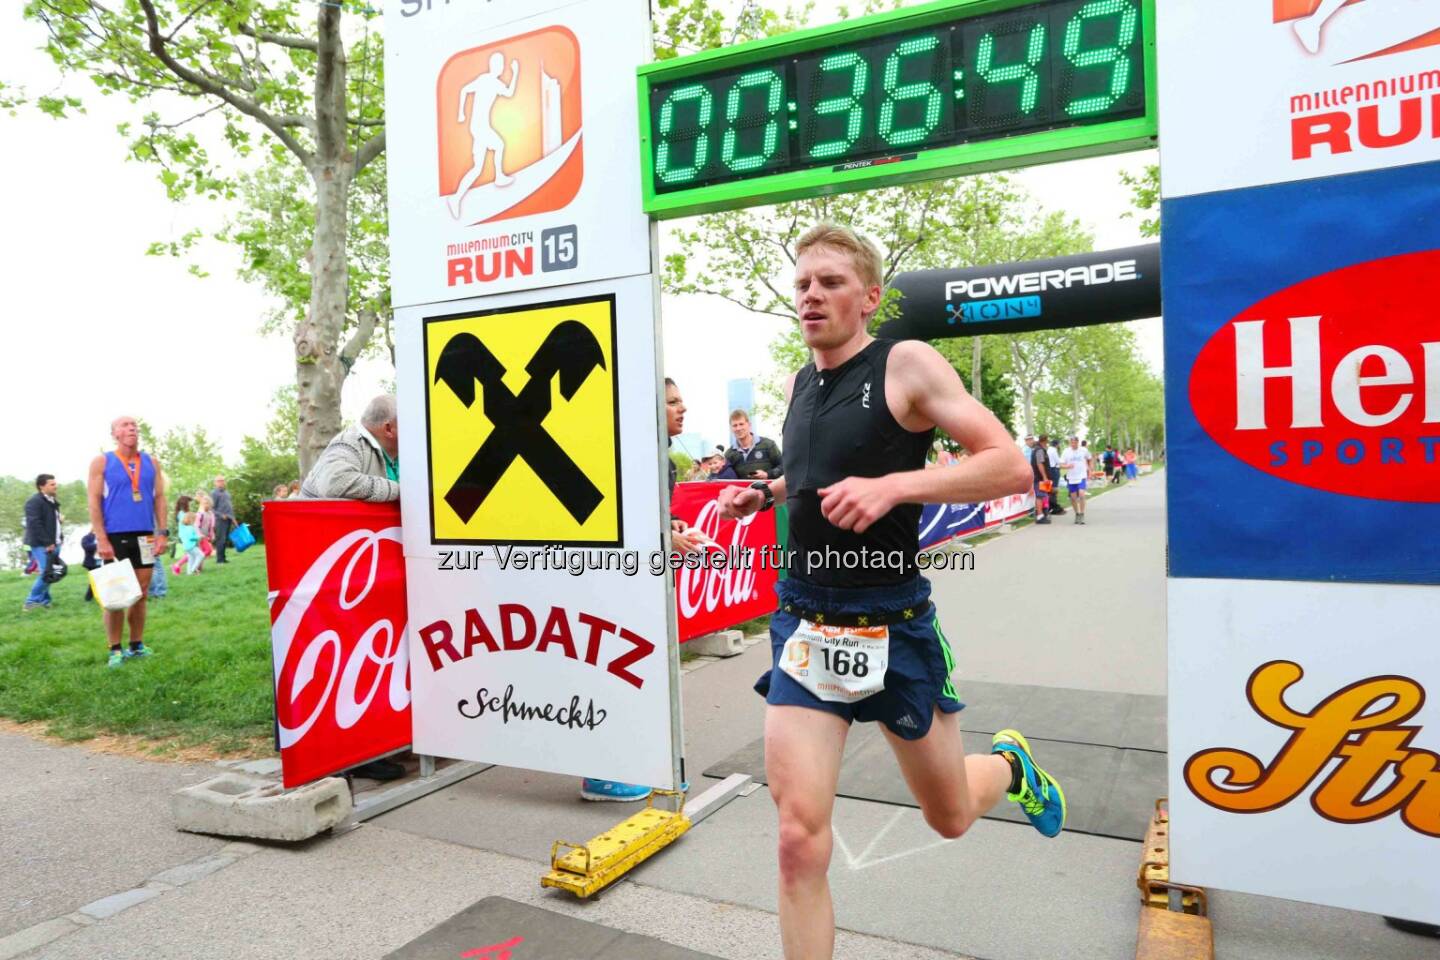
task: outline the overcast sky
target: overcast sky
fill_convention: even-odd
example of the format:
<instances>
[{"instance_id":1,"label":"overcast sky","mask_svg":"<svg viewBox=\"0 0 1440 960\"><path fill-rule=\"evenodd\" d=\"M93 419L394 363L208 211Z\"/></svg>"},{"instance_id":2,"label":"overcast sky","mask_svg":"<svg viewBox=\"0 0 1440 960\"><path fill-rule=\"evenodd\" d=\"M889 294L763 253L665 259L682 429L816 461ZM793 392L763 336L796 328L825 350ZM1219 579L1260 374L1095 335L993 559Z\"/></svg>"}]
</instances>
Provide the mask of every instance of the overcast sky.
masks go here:
<instances>
[{"instance_id":1,"label":"overcast sky","mask_svg":"<svg viewBox=\"0 0 1440 960\"><path fill-rule=\"evenodd\" d=\"M224 211L206 200L178 205L167 200L151 166L128 161L115 124L138 115L128 103L91 92L87 81L72 78L63 89L83 95L89 114L60 122L26 109L13 118L0 114L0 186L8 229L0 232L0 265L5 281L5 349L0 352L0 380L19 404L19 442L0 446L0 474L30 477L43 470L66 480L82 478L90 456L109 445L108 422L119 413L133 413L158 428L201 424L232 458L246 433L261 434L275 389L294 380L293 352L287 337L261 336L257 331L272 303L262 290L235 277L238 259L227 246L212 243L200 257L210 277L192 277L181 260L144 255L150 242L177 239L192 227L218 228ZM662 304L666 372L680 383L691 411L686 426L719 442L727 436L725 381L768 374L767 346L780 330L780 323L709 298L666 298ZM1095 230L1097 250L1140 242L1134 220L1121 219L1129 198L1117 175L1155 160L1144 152L1033 169L1016 175L1043 208L1064 210ZM33 96L57 89L55 68L41 52L43 29L21 19L16 4L0 15L0 80L25 86ZM351 420L392 373L386 362L359 363L344 389L343 412ZM1157 372L1162 368L1159 321L1135 324L1145 357ZM780 425L758 420L759 432L773 436Z\"/></svg>"}]
</instances>

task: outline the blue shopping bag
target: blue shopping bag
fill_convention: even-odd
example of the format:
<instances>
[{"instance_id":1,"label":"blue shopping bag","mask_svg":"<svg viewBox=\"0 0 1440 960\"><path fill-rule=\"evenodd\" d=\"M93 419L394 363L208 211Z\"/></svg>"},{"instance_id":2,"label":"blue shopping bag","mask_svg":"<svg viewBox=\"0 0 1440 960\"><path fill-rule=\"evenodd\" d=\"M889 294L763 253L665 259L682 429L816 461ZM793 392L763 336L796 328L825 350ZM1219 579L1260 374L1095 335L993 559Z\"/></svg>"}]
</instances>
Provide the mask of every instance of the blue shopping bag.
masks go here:
<instances>
[{"instance_id":1,"label":"blue shopping bag","mask_svg":"<svg viewBox=\"0 0 1440 960\"><path fill-rule=\"evenodd\" d=\"M229 544L238 552L243 552L254 545L256 541L247 524L239 524L230 531L229 538Z\"/></svg>"}]
</instances>

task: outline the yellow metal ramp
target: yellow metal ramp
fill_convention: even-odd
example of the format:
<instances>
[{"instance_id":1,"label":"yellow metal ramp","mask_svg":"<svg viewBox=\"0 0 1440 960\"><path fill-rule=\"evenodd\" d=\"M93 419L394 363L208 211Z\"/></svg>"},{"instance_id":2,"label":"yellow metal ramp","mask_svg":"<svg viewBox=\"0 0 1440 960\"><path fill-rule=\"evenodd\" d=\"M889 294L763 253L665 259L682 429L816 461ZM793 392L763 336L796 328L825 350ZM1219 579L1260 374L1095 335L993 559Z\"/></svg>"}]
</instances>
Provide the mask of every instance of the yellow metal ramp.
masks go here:
<instances>
[{"instance_id":1,"label":"yellow metal ramp","mask_svg":"<svg viewBox=\"0 0 1440 960\"><path fill-rule=\"evenodd\" d=\"M657 789L651 792L646 808L584 844L558 840L552 844L550 871L541 877L541 885L569 891L582 898L588 898L604 888L687 832L693 823L682 810L672 811L655 808L654 800L657 795L675 797L677 807L683 803L683 795L677 792ZM561 849L570 851L562 856Z\"/></svg>"}]
</instances>

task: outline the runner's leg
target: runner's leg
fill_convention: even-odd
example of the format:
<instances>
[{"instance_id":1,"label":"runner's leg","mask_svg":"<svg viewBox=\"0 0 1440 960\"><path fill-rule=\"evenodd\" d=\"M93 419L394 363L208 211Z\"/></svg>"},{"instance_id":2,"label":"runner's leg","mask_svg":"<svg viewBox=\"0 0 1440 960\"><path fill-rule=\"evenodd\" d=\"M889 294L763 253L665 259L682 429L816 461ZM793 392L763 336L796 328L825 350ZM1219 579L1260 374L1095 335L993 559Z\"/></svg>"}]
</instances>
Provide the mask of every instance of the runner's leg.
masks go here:
<instances>
[{"instance_id":1,"label":"runner's leg","mask_svg":"<svg viewBox=\"0 0 1440 960\"><path fill-rule=\"evenodd\" d=\"M126 611L129 629L129 640L132 645L142 643L146 617L146 604L148 589L153 572L151 568L140 568L135 571L140 586L141 598ZM156 562L161 562L158 557Z\"/></svg>"},{"instance_id":2,"label":"runner's leg","mask_svg":"<svg viewBox=\"0 0 1440 960\"><path fill-rule=\"evenodd\" d=\"M845 720L833 714L804 707L775 705L766 707L765 752L768 784L779 815L779 913L786 960L828 960L834 952L834 915L827 875L832 849L831 817L848 725Z\"/></svg>"},{"instance_id":3,"label":"runner's leg","mask_svg":"<svg viewBox=\"0 0 1440 960\"><path fill-rule=\"evenodd\" d=\"M994 753L964 755L958 714L942 712L936 707L932 725L926 736L918 740L904 740L882 725L882 729L896 757L911 793L919 803L926 822L944 838L958 838L978 819L1004 798L1012 779L1012 765L1002 756Z\"/></svg>"}]
</instances>

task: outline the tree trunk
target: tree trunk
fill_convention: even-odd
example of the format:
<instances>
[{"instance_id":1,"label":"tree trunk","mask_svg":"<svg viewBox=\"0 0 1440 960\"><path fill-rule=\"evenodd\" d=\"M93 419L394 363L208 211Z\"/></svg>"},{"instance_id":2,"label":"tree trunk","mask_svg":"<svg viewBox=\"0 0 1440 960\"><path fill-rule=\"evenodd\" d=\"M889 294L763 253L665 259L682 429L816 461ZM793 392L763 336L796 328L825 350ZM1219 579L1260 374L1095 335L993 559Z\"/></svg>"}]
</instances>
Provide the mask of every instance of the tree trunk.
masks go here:
<instances>
[{"instance_id":1,"label":"tree trunk","mask_svg":"<svg viewBox=\"0 0 1440 960\"><path fill-rule=\"evenodd\" d=\"M970 391L977 402L983 403L982 362L982 339L978 335L972 338L972 365Z\"/></svg>"},{"instance_id":2,"label":"tree trunk","mask_svg":"<svg viewBox=\"0 0 1440 960\"><path fill-rule=\"evenodd\" d=\"M1012 366L1019 379L1020 383L1027 435L1037 435L1035 421L1033 397L1034 383L1027 366L1017 344L1012 340L1010 344L1012 352Z\"/></svg>"},{"instance_id":3,"label":"tree trunk","mask_svg":"<svg viewBox=\"0 0 1440 960\"><path fill-rule=\"evenodd\" d=\"M315 88L317 147L310 173L316 186L315 228L310 258L312 285L308 315L294 333L298 411L297 444L301 474L306 474L341 425L340 400L348 365L342 361L338 344L346 320L348 285L347 248L347 201L354 160L347 146L345 110L346 62L339 31L340 13L338 6L321 5L318 20L318 52Z\"/></svg>"}]
</instances>

